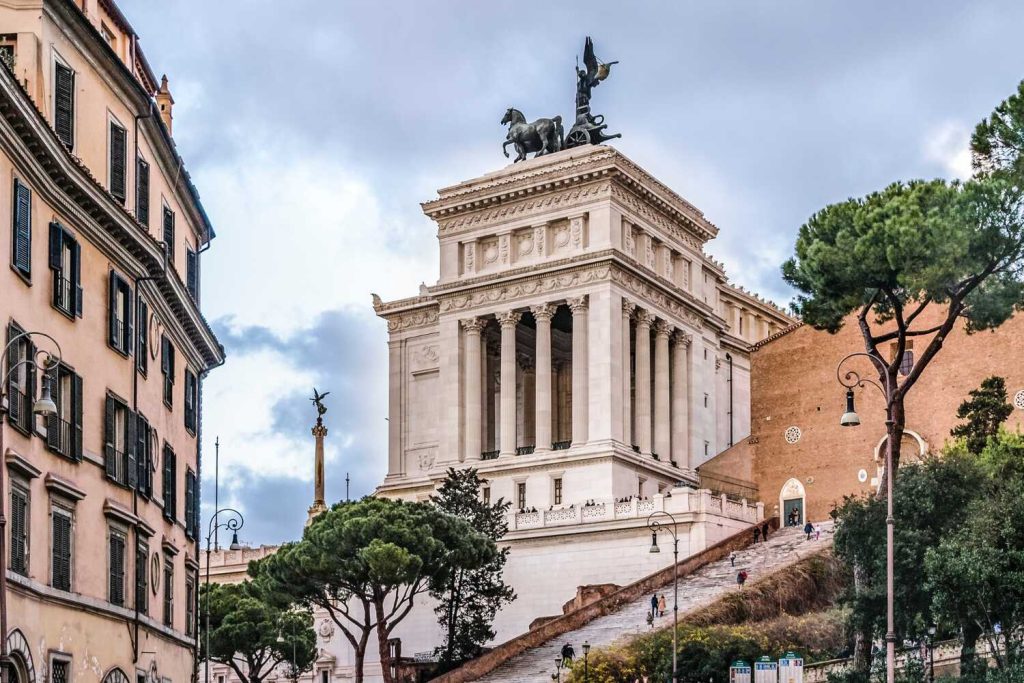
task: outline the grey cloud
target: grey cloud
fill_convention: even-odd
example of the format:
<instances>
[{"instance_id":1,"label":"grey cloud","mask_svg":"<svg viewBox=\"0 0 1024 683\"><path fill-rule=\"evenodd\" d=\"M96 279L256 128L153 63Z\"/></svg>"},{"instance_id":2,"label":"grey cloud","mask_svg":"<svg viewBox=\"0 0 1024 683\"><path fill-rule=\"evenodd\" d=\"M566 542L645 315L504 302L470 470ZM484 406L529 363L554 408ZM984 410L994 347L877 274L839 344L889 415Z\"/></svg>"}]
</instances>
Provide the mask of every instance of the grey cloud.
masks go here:
<instances>
[{"instance_id":1,"label":"grey cloud","mask_svg":"<svg viewBox=\"0 0 1024 683\"><path fill-rule=\"evenodd\" d=\"M371 492L383 476L386 459L386 346L383 340L383 322L368 313L345 310L323 312L311 325L282 337L261 326L236 327L228 318L212 323L230 358L268 350L283 355L290 365L314 375L317 389L332 392L325 402L329 410L324 419L329 431L326 441L328 462L324 472L328 503L344 498L346 473L351 475L351 494L355 499ZM247 538L256 542L280 542L297 536L312 498L312 484L289 478L262 477L248 471L235 471L221 480L221 501L236 495L245 501ZM281 386L272 409L273 420L267 431L296 439L302 445L298 452L279 454L299 468L313 469L313 442L310 432L316 414L309 400L313 387L296 385ZM213 475L208 452L204 483L204 519L212 512Z\"/></svg>"}]
</instances>

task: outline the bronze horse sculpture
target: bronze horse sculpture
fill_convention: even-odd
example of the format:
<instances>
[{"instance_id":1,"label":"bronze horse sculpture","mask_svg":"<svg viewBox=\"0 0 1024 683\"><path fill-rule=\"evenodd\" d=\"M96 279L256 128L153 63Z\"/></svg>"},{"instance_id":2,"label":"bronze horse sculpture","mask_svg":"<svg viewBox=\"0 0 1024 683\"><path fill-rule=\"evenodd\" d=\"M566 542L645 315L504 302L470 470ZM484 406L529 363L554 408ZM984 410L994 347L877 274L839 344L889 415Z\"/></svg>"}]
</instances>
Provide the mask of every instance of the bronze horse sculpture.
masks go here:
<instances>
[{"instance_id":1,"label":"bronze horse sculpture","mask_svg":"<svg viewBox=\"0 0 1024 683\"><path fill-rule=\"evenodd\" d=\"M513 163L525 160L527 153L535 152L535 158L545 154L557 152L562 149L563 142L562 138L563 134L561 117L541 118L531 123L527 123L524 114L515 108L509 108L501 121L502 125L509 124L509 129L506 141L503 145L503 152L506 157L510 156L507 150L508 145L513 144L518 154Z\"/></svg>"}]
</instances>

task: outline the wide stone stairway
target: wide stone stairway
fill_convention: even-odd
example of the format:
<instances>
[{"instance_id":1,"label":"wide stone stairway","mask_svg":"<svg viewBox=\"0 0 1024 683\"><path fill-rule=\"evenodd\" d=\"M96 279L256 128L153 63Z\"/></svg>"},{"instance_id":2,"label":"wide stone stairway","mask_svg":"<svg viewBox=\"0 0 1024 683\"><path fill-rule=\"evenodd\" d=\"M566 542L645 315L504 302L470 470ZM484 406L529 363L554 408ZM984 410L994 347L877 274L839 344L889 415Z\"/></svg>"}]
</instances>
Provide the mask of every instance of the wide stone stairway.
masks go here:
<instances>
[{"instance_id":1,"label":"wide stone stairway","mask_svg":"<svg viewBox=\"0 0 1024 683\"><path fill-rule=\"evenodd\" d=\"M808 541L800 529L792 527L776 531L766 543L753 544L738 552L733 567L728 558L711 563L679 580L679 604L680 620L689 612L707 606L728 592L739 590L735 578L741 569L748 572L747 584L754 582L823 549L832 543L833 527L831 523L820 524L820 538ZM670 627L672 623L672 582L655 592L665 595L667 606L665 616L656 618L652 627L645 621L650 610L650 593L628 604L617 611L597 618L578 629L558 637L511 659L478 680L490 683L528 683L550 681L554 672L556 658L565 643L572 643L577 656L582 656L582 645L585 640L595 647L601 647L622 639L656 628Z\"/></svg>"}]
</instances>

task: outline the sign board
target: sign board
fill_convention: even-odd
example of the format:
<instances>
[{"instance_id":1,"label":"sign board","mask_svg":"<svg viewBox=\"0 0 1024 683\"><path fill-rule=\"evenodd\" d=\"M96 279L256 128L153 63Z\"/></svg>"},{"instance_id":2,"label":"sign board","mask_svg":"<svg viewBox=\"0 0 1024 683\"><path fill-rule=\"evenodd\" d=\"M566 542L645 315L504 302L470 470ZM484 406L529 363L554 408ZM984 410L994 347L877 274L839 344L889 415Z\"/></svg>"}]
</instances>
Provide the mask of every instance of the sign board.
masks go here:
<instances>
[{"instance_id":1,"label":"sign board","mask_svg":"<svg viewBox=\"0 0 1024 683\"><path fill-rule=\"evenodd\" d=\"M802 657L792 652L788 652L779 661L779 683L803 683L803 673L804 661Z\"/></svg>"},{"instance_id":2,"label":"sign board","mask_svg":"<svg viewBox=\"0 0 1024 683\"><path fill-rule=\"evenodd\" d=\"M754 664L754 683L778 683L778 665L776 661L768 656L761 656Z\"/></svg>"},{"instance_id":3,"label":"sign board","mask_svg":"<svg viewBox=\"0 0 1024 683\"><path fill-rule=\"evenodd\" d=\"M738 660L732 663L730 667L730 675L729 677L730 683L751 683L751 666L746 661Z\"/></svg>"}]
</instances>

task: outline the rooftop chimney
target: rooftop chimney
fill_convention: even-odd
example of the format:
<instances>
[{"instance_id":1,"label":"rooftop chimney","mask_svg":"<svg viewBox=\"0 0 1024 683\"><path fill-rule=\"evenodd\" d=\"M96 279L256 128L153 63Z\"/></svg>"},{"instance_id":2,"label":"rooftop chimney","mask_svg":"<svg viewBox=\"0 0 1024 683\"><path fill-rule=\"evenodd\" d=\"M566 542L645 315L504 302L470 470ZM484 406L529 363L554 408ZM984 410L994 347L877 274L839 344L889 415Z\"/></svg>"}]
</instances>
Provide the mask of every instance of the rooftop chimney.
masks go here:
<instances>
[{"instance_id":1,"label":"rooftop chimney","mask_svg":"<svg viewBox=\"0 0 1024 683\"><path fill-rule=\"evenodd\" d=\"M169 90L167 75L162 75L161 84L155 98L159 109L160 116L170 135L174 135L172 127L173 117L172 113L174 100Z\"/></svg>"}]
</instances>

